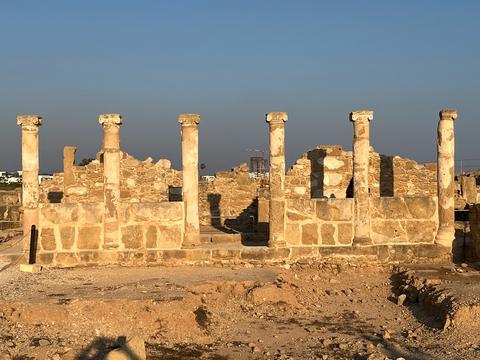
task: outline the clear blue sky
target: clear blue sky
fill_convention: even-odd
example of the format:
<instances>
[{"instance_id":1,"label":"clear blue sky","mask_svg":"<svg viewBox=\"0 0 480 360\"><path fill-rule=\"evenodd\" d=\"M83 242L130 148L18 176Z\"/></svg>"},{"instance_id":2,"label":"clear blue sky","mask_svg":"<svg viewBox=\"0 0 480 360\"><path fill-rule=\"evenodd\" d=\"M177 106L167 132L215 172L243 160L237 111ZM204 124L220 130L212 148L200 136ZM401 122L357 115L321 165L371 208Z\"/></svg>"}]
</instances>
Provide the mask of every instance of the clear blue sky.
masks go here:
<instances>
[{"instance_id":1,"label":"clear blue sky","mask_svg":"<svg viewBox=\"0 0 480 360\"><path fill-rule=\"evenodd\" d=\"M18 0L0 2L0 168L20 168L20 130L15 123L15 115L22 113L39 113L45 118L41 131L41 171L61 170L64 145L78 145L78 159L94 155L101 145L102 130L97 119L102 112L117 112L123 115L122 148L137 157L170 158L178 168L180 161L180 136L177 115L182 112L196 112L202 115L200 130L200 161L206 163L209 171L230 167L248 159L248 149L267 147L268 134L263 115L269 111L288 111L290 117L286 130L287 159L290 164L304 151L318 144L339 144L351 149L352 130L347 113L359 107L376 111L371 127L371 143L379 152L410 157L420 161L434 161L438 111L443 107L454 107L460 111L456 124L457 158L479 158L480 113L480 1L265 1L259 0L223 1L87 1Z\"/></svg>"}]
</instances>

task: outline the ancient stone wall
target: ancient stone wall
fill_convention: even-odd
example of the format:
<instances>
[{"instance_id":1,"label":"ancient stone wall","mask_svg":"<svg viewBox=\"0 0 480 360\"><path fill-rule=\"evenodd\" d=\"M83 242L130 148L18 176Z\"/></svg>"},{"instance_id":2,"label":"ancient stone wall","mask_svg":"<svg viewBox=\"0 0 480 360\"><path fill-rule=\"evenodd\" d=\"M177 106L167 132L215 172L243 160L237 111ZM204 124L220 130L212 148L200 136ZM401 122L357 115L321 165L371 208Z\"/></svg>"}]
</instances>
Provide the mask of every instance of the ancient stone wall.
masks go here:
<instances>
[{"instance_id":1,"label":"ancient stone wall","mask_svg":"<svg viewBox=\"0 0 480 360\"><path fill-rule=\"evenodd\" d=\"M183 202L142 203L120 203L120 239L118 249L105 251L102 247L104 239L104 228L103 224L104 208L104 203L80 203L46 204L40 204L40 229L37 260L41 264L48 264L62 266L85 265L99 262L99 256L103 257L102 262L108 262L108 256L119 256L119 253L166 249L180 249L183 238Z\"/></svg>"},{"instance_id":2,"label":"ancient stone wall","mask_svg":"<svg viewBox=\"0 0 480 360\"><path fill-rule=\"evenodd\" d=\"M469 221L470 229L469 236L471 243L472 257L476 260L480 259L480 204L476 204L469 207Z\"/></svg>"},{"instance_id":3,"label":"ancient stone wall","mask_svg":"<svg viewBox=\"0 0 480 360\"><path fill-rule=\"evenodd\" d=\"M152 202L169 201L169 187L181 187L182 183L181 171L173 169L169 160L162 159L155 163L149 158L143 161L138 160L123 151L121 161L121 200L128 202ZM69 203L86 202L103 202L103 164L101 160L101 153L96 160L85 166L74 166L73 171L74 177L72 185L68 186L64 194L64 173L56 173L52 180L42 182L40 202L49 203L65 202Z\"/></svg>"},{"instance_id":4,"label":"ancient stone wall","mask_svg":"<svg viewBox=\"0 0 480 360\"><path fill-rule=\"evenodd\" d=\"M257 219L257 199L259 190L262 186L266 186L268 179L254 178L250 176L249 169L247 164L242 164L229 171L225 171L217 172L214 178L208 181L201 181L199 185L200 219L200 224L206 226L211 226L221 228L225 226L236 229L248 230L249 226L252 230Z\"/></svg>"},{"instance_id":5,"label":"ancient stone wall","mask_svg":"<svg viewBox=\"0 0 480 360\"><path fill-rule=\"evenodd\" d=\"M22 227L21 194L21 190L5 191L0 191L0 230L6 230L20 228Z\"/></svg>"},{"instance_id":6,"label":"ancient stone wall","mask_svg":"<svg viewBox=\"0 0 480 360\"><path fill-rule=\"evenodd\" d=\"M408 243L429 243L434 241L438 225L437 199L433 197L403 197L405 198L396 197L392 198L387 197L383 198L370 198L371 222L371 238L375 244Z\"/></svg>"},{"instance_id":7,"label":"ancient stone wall","mask_svg":"<svg viewBox=\"0 0 480 360\"><path fill-rule=\"evenodd\" d=\"M320 146L305 153L301 156L287 173L286 178L286 196L290 198L313 198L332 197L339 198L352 197L353 189L352 179L353 169L352 152L343 150L340 145ZM370 165L369 180L371 196L393 197L412 196L436 196L436 164L419 164L413 160L401 158L397 156L391 157L379 154L371 150L370 155Z\"/></svg>"}]
</instances>

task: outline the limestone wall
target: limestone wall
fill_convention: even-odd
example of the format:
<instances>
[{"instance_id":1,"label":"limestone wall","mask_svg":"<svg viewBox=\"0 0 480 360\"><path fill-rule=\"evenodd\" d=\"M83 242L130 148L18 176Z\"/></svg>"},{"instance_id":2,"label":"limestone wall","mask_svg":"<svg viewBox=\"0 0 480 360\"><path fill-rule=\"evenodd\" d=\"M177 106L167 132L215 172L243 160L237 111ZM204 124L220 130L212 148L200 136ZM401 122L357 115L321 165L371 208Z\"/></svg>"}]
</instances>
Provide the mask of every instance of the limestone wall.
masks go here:
<instances>
[{"instance_id":1,"label":"limestone wall","mask_svg":"<svg viewBox=\"0 0 480 360\"><path fill-rule=\"evenodd\" d=\"M181 171L173 169L169 160L162 159L155 163L149 158L143 161L138 160L123 151L121 162L121 199L125 202L154 202L167 201L169 197L169 187L181 187L182 181ZM57 173L52 180L42 182L40 202L48 202L52 203L63 202L73 203L80 202L103 202L103 165L100 154L97 159L85 166L74 166L73 170L74 176L74 183L68 187L64 195L63 173Z\"/></svg>"},{"instance_id":2,"label":"limestone wall","mask_svg":"<svg viewBox=\"0 0 480 360\"><path fill-rule=\"evenodd\" d=\"M320 146L305 153L301 156L287 173L286 178L286 196L290 198L314 198L331 197L340 198L351 197L353 192L351 181L353 174L352 152L343 150L339 145ZM369 176L370 192L372 196L392 197L413 196L436 196L436 164L419 164L413 160L401 158L397 156L391 157L379 154L371 150L370 155L370 172Z\"/></svg>"},{"instance_id":3,"label":"limestone wall","mask_svg":"<svg viewBox=\"0 0 480 360\"><path fill-rule=\"evenodd\" d=\"M257 199L259 190L262 185L262 179L250 177L249 170L247 164L242 164L228 171L217 172L214 178L209 181L200 181L199 188L200 225L210 225L216 227L226 226L234 228L242 228L248 230L248 226L252 228L257 218L257 210L258 206ZM268 179L264 179L264 183L268 183Z\"/></svg>"},{"instance_id":4,"label":"limestone wall","mask_svg":"<svg viewBox=\"0 0 480 360\"><path fill-rule=\"evenodd\" d=\"M322 246L328 246L351 245L353 236L353 199L334 199L287 199L286 204L286 240L288 245L293 246L305 245Z\"/></svg>"},{"instance_id":5,"label":"limestone wall","mask_svg":"<svg viewBox=\"0 0 480 360\"><path fill-rule=\"evenodd\" d=\"M9 191L0 191L0 231L3 230L13 229L22 227L21 196L21 189L17 190Z\"/></svg>"},{"instance_id":6,"label":"limestone wall","mask_svg":"<svg viewBox=\"0 0 480 360\"><path fill-rule=\"evenodd\" d=\"M183 202L142 203L122 203L120 207L120 240L118 249L107 251L102 249L104 234L103 218L104 214L104 203L72 203L41 204L39 226L40 230L37 257L37 261L41 264L51 264L63 266L82 265L94 263L100 254L105 258L109 253L133 250L164 249L180 249L183 238Z\"/></svg>"},{"instance_id":7,"label":"limestone wall","mask_svg":"<svg viewBox=\"0 0 480 360\"><path fill-rule=\"evenodd\" d=\"M438 226L437 198L432 197L397 197L393 198L370 198L371 224L371 238L375 244L418 243L430 243L434 241Z\"/></svg>"}]
</instances>

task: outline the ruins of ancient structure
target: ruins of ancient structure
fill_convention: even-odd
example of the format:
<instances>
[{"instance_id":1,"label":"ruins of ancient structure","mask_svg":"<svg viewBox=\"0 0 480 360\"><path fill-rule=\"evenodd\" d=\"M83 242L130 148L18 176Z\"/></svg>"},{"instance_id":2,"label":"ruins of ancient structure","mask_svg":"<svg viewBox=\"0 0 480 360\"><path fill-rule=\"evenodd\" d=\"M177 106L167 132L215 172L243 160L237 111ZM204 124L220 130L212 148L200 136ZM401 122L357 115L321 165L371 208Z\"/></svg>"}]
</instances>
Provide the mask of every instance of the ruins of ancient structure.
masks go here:
<instances>
[{"instance_id":1,"label":"ruins of ancient structure","mask_svg":"<svg viewBox=\"0 0 480 360\"><path fill-rule=\"evenodd\" d=\"M122 151L120 145L120 129L123 119L119 114L102 114L98 119L104 130L103 145L95 160L84 166L75 166L75 147L67 146L64 150L64 171L40 185L38 181L38 130L43 118L35 115L18 116L17 121L22 129L23 188L22 196L24 233L29 233L32 224L39 230L37 261L41 265L62 266L116 264L140 264L260 261L285 261L302 257L335 256L366 256L382 260L446 261L450 258L455 229L454 213L456 194L454 167L454 122L458 113L449 109L441 111L438 126L438 164L419 164L411 160L377 154L370 145L369 128L373 123L373 112L366 110L354 111L349 115L353 126L353 152L345 151L338 145L320 146L304 153L287 172L285 166L285 127L288 117L286 112L271 112L266 115L270 142L268 176L252 176L246 164L216 174L213 179L199 181L198 164L198 136L200 116L196 114L181 114L179 118L182 146L182 171L172 169L170 161L163 159L155 163L149 158L141 162Z\"/></svg>"}]
</instances>

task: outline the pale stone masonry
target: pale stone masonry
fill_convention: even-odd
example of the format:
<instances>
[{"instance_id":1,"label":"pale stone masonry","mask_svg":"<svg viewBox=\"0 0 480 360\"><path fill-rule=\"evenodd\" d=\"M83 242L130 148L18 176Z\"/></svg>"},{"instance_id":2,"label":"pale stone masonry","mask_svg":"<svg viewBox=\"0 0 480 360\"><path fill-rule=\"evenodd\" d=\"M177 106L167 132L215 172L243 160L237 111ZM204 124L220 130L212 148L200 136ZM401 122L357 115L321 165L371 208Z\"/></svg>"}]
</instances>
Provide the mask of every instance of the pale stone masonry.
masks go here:
<instances>
[{"instance_id":1,"label":"pale stone masonry","mask_svg":"<svg viewBox=\"0 0 480 360\"><path fill-rule=\"evenodd\" d=\"M118 247L119 235L119 216L120 194L120 180L121 176L120 169L120 159L121 155L120 148L120 126L122 123L122 118L119 114L107 113L99 116L99 122L103 127L104 131L103 142L104 183L104 204L105 208L104 217L104 248L109 249Z\"/></svg>"},{"instance_id":2,"label":"pale stone masonry","mask_svg":"<svg viewBox=\"0 0 480 360\"><path fill-rule=\"evenodd\" d=\"M180 114L178 120L181 125L182 153L183 187L183 198L185 214L185 236L183 244L183 248L192 248L200 246L199 204L198 183L198 129L201 119L198 114Z\"/></svg>"},{"instance_id":3,"label":"pale stone masonry","mask_svg":"<svg viewBox=\"0 0 480 360\"><path fill-rule=\"evenodd\" d=\"M353 141L353 173L354 221L354 236L353 245L366 245L371 244L370 231L369 193L369 157L370 151L369 128L370 122L373 118L373 111L363 110L355 111L350 114L350 119L353 123L354 134Z\"/></svg>"},{"instance_id":4,"label":"pale stone masonry","mask_svg":"<svg viewBox=\"0 0 480 360\"><path fill-rule=\"evenodd\" d=\"M269 214L269 238L268 245L271 247L286 247L285 232L285 123L288 119L287 112L270 112L266 114L266 120L269 125L269 154L270 166L269 175L270 191Z\"/></svg>"},{"instance_id":5,"label":"pale stone masonry","mask_svg":"<svg viewBox=\"0 0 480 360\"><path fill-rule=\"evenodd\" d=\"M75 183L74 164L75 166L75 155L77 148L73 146L65 146L64 149L64 194L67 193L67 189Z\"/></svg>"},{"instance_id":6,"label":"pale stone masonry","mask_svg":"<svg viewBox=\"0 0 480 360\"><path fill-rule=\"evenodd\" d=\"M32 224L38 227L39 219L39 132L39 128L42 124L42 117L35 115L19 115L17 118L17 124L22 128L22 186L23 190L22 194L23 214L24 249L28 249L29 243L26 236L30 233Z\"/></svg>"},{"instance_id":7,"label":"pale stone masonry","mask_svg":"<svg viewBox=\"0 0 480 360\"><path fill-rule=\"evenodd\" d=\"M457 111L449 109L442 109L439 114L439 118L437 137L437 162L438 206L439 226L437 235L435 240L436 244L447 247L452 247L452 243L455 237L455 175L454 152L455 145L454 140L454 122L458 117Z\"/></svg>"}]
</instances>

